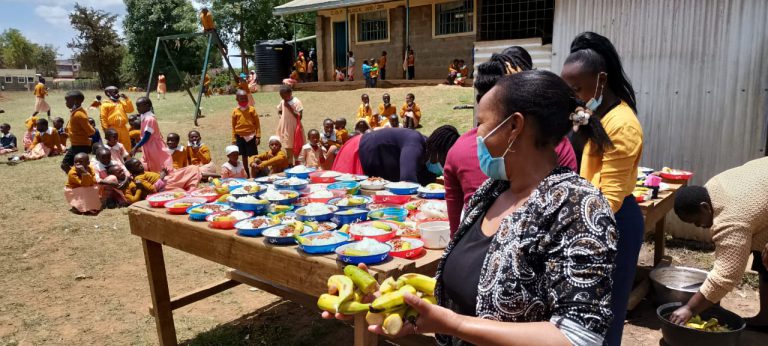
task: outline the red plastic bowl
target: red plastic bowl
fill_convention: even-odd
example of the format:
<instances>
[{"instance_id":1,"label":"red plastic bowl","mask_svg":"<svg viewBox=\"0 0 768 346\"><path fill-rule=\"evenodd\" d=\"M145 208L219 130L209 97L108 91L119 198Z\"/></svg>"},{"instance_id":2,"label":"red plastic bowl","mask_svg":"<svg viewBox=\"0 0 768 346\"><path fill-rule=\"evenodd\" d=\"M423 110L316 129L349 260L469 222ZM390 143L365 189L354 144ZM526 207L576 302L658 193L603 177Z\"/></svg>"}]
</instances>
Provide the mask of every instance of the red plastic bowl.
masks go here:
<instances>
[{"instance_id":1,"label":"red plastic bowl","mask_svg":"<svg viewBox=\"0 0 768 346\"><path fill-rule=\"evenodd\" d=\"M179 215L183 215L187 213L186 211L190 206L180 207L172 207L176 203L191 203L191 206L198 205L199 204L203 204L207 202L205 198L199 197L187 197L183 198L166 202L164 206L169 214Z\"/></svg>"},{"instance_id":2,"label":"red plastic bowl","mask_svg":"<svg viewBox=\"0 0 768 346\"><path fill-rule=\"evenodd\" d=\"M207 217L206 218L211 228L219 229L228 230L234 229L235 224L244 219L237 219L235 218L231 220L227 221L213 221L213 218L222 214L227 215L234 211L226 211L212 214ZM247 211L241 211L250 215L245 218L249 218L253 216L253 212Z\"/></svg>"},{"instance_id":3,"label":"red plastic bowl","mask_svg":"<svg viewBox=\"0 0 768 346\"><path fill-rule=\"evenodd\" d=\"M146 198L152 208L162 208L169 201L187 197L187 193L180 191L165 191L150 195ZM172 199L168 200L169 199L161 200L154 200L152 199L158 196L162 196L165 195L174 195Z\"/></svg>"},{"instance_id":4,"label":"red plastic bowl","mask_svg":"<svg viewBox=\"0 0 768 346\"><path fill-rule=\"evenodd\" d=\"M399 227L396 223L384 221L378 221L383 222L387 224L392 228L391 232L385 234L374 236L365 236L353 233L353 226L350 227L350 234L355 241L359 241L365 238L376 240L380 242L386 242L392 239L396 236ZM367 222L362 222L354 225L363 225L372 224L372 220Z\"/></svg>"},{"instance_id":5,"label":"red plastic bowl","mask_svg":"<svg viewBox=\"0 0 768 346\"><path fill-rule=\"evenodd\" d=\"M689 180L694 174L694 173L686 171L679 171L679 173L669 173L661 172L660 175L662 178L672 180Z\"/></svg>"},{"instance_id":6,"label":"red plastic bowl","mask_svg":"<svg viewBox=\"0 0 768 346\"><path fill-rule=\"evenodd\" d=\"M393 251L389 251L391 256L409 259L419 257L424 252L423 243L420 239L410 238L399 238L402 240L407 241L412 244L412 248L407 250L394 251L394 245L389 241L386 243L393 247Z\"/></svg>"},{"instance_id":7,"label":"red plastic bowl","mask_svg":"<svg viewBox=\"0 0 768 346\"><path fill-rule=\"evenodd\" d=\"M316 171L311 173L310 172L309 176L311 183L320 184L329 184L337 182L335 177L322 177L321 175L330 171Z\"/></svg>"},{"instance_id":8,"label":"red plastic bowl","mask_svg":"<svg viewBox=\"0 0 768 346\"><path fill-rule=\"evenodd\" d=\"M389 204L393 204L402 205L406 203L411 200L411 195L373 195L373 203Z\"/></svg>"}]
</instances>

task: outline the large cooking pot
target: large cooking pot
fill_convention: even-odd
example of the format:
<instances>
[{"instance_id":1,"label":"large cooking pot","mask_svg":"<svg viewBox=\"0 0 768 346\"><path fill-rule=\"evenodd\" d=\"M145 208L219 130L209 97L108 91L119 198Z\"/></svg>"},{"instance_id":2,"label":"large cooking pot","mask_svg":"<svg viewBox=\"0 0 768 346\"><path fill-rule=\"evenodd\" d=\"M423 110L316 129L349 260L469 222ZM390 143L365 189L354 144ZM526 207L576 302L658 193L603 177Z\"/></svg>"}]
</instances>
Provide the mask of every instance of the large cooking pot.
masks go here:
<instances>
[{"instance_id":1,"label":"large cooking pot","mask_svg":"<svg viewBox=\"0 0 768 346\"><path fill-rule=\"evenodd\" d=\"M686 346L690 345L701 346L735 346L740 345L741 336L746 325L745 321L739 316L719 306L715 306L699 314L703 320L707 320L713 317L717 319L721 325L727 326L732 331L724 332L711 332L698 330L671 323L668 319L669 315L682 305L682 303L677 302L661 305L657 310L657 317L661 320L662 326L662 335L665 342L670 346Z\"/></svg>"},{"instance_id":2,"label":"large cooking pot","mask_svg":"<svg viewBox=\"0 0 768 346\"><path fill-rule=\"evenodd\" d=\"M654 269L649 274L654 292L654 300L658 305L674 302L681 302L686 303L699 289L701 283L703 283L707 276L707 272L699 269L679 266L668 266Z\"/></svg>"}]
</instances>

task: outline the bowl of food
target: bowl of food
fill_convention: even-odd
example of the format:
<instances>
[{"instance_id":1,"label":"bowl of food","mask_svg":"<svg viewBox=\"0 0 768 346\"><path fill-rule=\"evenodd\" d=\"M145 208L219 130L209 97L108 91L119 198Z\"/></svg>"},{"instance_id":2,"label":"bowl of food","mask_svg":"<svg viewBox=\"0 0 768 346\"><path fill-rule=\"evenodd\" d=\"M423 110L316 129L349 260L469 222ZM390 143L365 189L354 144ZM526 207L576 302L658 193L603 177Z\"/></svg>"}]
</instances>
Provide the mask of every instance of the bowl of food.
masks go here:
<instances>
[{"instance_id":1,"label":"bowl of food","mask_svg":"<svg viewBox=\"0 0 768 346\"><path fill-rule=\"evenodd\" d=\"M401 208L390 207L371 211L367 216L372 220L389 220L393 221L404 222L408 213L407 209Z\"/></svg>"},{"instance_id":2,"label":"bowl of food","mask_svg":"<svg viewBox=\"0 0 768 346\"><path fill-rule=\"evenodd\" d=\"M314 231L321 232L325 232L337 230L338 226L336 223L330 222L308 222L304 224L306 224L310 226Z\"/></svg>"},{"instance_id":3,"label":"bowl of food","mask_svg":"<svg viewBox=\"0 0 768 346\"><path fill-rule=\"evenodd\" d=\"M281 180L275 182L274 185L277 189L288 189L296 191L300 191L305 189L309 184L309 180L293 177Z\"/></svg>"},{"instance_id":4,"label":"bowl of food","mask_svg":"<svg viewBox=\"0 0 768 346\"><path fill-rule=\"evenodd\" d=\"M421 240L413 238L395 238L385 242L393 248L390 253L393 257L397 257L409 259L417 257L421 255L424 251L424 244Z\"/></svg>"},{"instance_id":5,"label":"bowl of food","mask_svg":"<svg viewBox=\"0 0 768 346\"><path fill-rule=\"evenodd\" d=\"M418 229L414 224L410 222L400 223L398 233L397 231L396 236L403 238L412 238L421 239L421 233Z\"/></svg>"},{"instance_id":6,"label":"bowl of food","mask_svg":"<svg viewBox=\"0 0 768 346\"><path fill-rule=\"evenodd\" d=\"M235 197L234 195L229 198L230 205L235 209L246 211L251 211L258 215L262 215L266 214L268 210L270 205L269 201L257 198L251 195L247 195L240 197Z\"/></svg>"},{"instance_id":7,"label":"bowl of food","mask_svg":"<svg viewBox=\"0 0 768 346\"><path fill-rule=\"evenodd\" d=\"M346 182L353 181L357 182L365 180L369 177L368 176L362 175L357 175L351 174L345 173L347 174L342 174L338 176L335 180L338 182Z\"/></svg>"},{"instance_id":8,"label":"bowl of food","mask_svg":"<svg viewBox=\"0 0 768 346\"><path fill-rule=\"evenodd\" d=\"M329 184L335 182L337 177L341 175L341 173L333 171L316 171L308 174L309 178L312 183L324 183Z\"/></svg>"},{"instance_id":9,"label":"bowl of food","mask_svg":"<svg viewBox=\"0 0 768 346\"><path fill-rule=\"evenodd\" d=\"M219 185L214 184L215 186L219 186L228 190L227 192L238 189L248 182L247 179L241 178L226 178L219 180Z\"/></svg>"},{"instance_id":10,"label":"bowl of food","mask_svg":"<svg viewBox=\"0 0 768 346\"><path fill-rule=\"evenodd\" d=\"M419 197L426 199L445 199L445 189L444 185L433 183L427 185L424 187L419 187L417 191Z\"/></svg>"},{"instance_id":11,"label":"bowl of food","mask_svg":"<svg viewBox=\"0 0 768 346\"><path fill-rule=\"evenodd\" d=\"M312 232L311 226L307 226L300 222L295 222L288 224L282 224L268 228L261 233L269 244L278 245L291 245L296 244L295 235L305 233Z\"/></svg>"},{"instance_id":12,"label":"bowl of food","mask_svg":"<svg viewBox=\"0 0 768 346\"><path fill-rule=\"evenodd\" d=\"M333 253L337 247L338 247L349 242L350 238L348 234L340 232L329 232L314 232L297 235L296 239L299 244L299 248L303 251L309 254L322 254Z\"/></svg>"},{"instance_id":13,"label":"bowl of food","mask_svg":"<svg viewBox=\"0 0 768 346\"><path fill-rule=\"evenodd\" d=\"M333 220L340 225L345 225L367 220L367 216L370 211L363 209L347 209L335 213Z\"/></svg>"},{"instance_id":14,"label":"bowl of food","mask_svg":"<svg viewBox=\"0 0 768 346\"><path fill-rule=\"evenodd\" d=\"M371 177L360 182L361 188L367 190L383 190L385 186L386 185L390 183L390 182L382 178L375 177Z\"/></svg>"},{"instance_id":15,"label":"bowl of food","mask_svg":"<svg viewBox=\"0 0 768 346\"><path fill-rule=\"evenodd\" d=\"M273 226L279 225L282 221L280 219L266 216L260 216L252 218L239 221L235 225L238 235L246 237L257 237L262 235L263 230Z\"/></svg>"},{"instance_id":16,"label":"bowl of food","mask_svg":"<svg viewBox=\"0 0 768 346\"><path fill-rule=\"evenodd\" d=\"M208 216L215 213L231 210L230 206L223 203L206 203L204 204L194 205L190 207L186 210L186 213L189 214L189 219L193 221L205 221Z\"/></svg>"},{"instance_id":17,"label":"bowl of food","mask_svg":"<svg viewBox=\"0 0 768 346\"><path fill-rule=\"evenodd\" d=\"M242 220L244 220L253 216L253 212L248 211L232 210L228 210L226 211L218 212L210 215L206 217L206 221L208 221L211 228L227 230L233 229L235 228L235 224Z\"/></svg>"},{"instance_id":18,"label":"bowl of food","mask_svg":"<svg viewBox=\"0 0 768 346\"><path fill-rule=\"evenodd\" d=\"M267 187L253 182L245 182L242 186L236 189L231 190L230 194L235 197L239 197L252 196L257 197L261 195L267 191Z\"/></svg>"},{"instance_id":19,"label":"bowl of food","mask_svg":"<svg viewBox=\"0 0 768 346\"><path fill-rule=\"evenodd\" d=\"M178 191L168 191L164 192L161 192L149 195L146 199L151 207L156 208L162 208L167 202L185 197L188 195L184 192Z\"/></svg>"},{"instance_id":20,"label":"bowl of food","mask_svg":"<svg viewBox=\"0 0 768 346\"><path fill-rule=\"evenodd\" d=\"M378 191L372 198L374 203L383 204L392 204L401 205L406 203L410 201L412 197L411 195L397 195L391 192L387 191Z\"/></svg>"},{"instance_id":21,"label":"bowl of food","mask_svg":"<svg viewBox=\"0 0 768 346\"><path fill-rule=\"evenodd\" d=\"M309 174L314 172L318 169L304 166L305 165L300 165L290 168L284 171L287 178L309 179Z\"/></svg>"},{"instance_id":22,"label":"bowl of food","mask_svg":"<svg viewBox=\"0 0 768 346\"><path fill-rule=\"evenodd\" d=\"M217 200L220 195L213 186L207 186L191 191L189 194L190 197L198 197L205 198L209 203Z\"/></svg>"},{"instance_id":23,"label":"bowl of food","mask_svg":"<svg viewBox=\"0 0 768 346\"><path fill-rule=\"evenodd\" d=\"M353 181L341 181L328 185L327 189L330 191L342 191L346 194L351 195L355 195L359 192L360 186L359 182Z\"/></svg>"},{"instance_id":24,"label":"bowl of food","mask_svg":"<svg viewBox=\"0 0 768 346\"><path fill-rule=\"evenodd\" d=\"M447 207L447 203L443 200L418 200L406 204L405 207L412 215L414 220L418 222L433 220L448 220Z\"/></svg>"},{"instance_id":25,"label":"bowl of food","mask_svg":"<svg viewBox=\"0 0 768 346\"><path fill-rule=\"evenodd\" d=\"M299 193L295 191L289 190L274 190L270 189L259 197L273 203L283 205L290 205L294 203L299 197Z\"/></svg>"},{"instance_id":26,"label":"bowl of food","mask_svg":"<svg viewBox=\"0 0 768 346\"><path fill-rule=\"evenodd\" d=\"M657 317L662 323L661 329L664 342L670 346L694 345L699 346L732 346L741 345L741 337L746 326L744 319L734 313L719 306L715 306L695 316L684 325L678 325L669 321L669 316L683 304L679 302L674 302L661 305L657 309Z\"/></svg>"},{"instance_id":27,"label":"bowl of food","mask_svg":"<svg viewBox=\"0 0 768 346\"><path fill-rule=\"evenodd\" d=\"M695 294L706 279L708 274L706 271L694 268L679 266L668 266L656 268L652 270L649 275L652 285L654 293L654 301L658 304L664 304L674 302L686 302Z\"/></svg>"},{"instance_id":28,"label":"bowl of food","mask_svg":"<svg viewBox=\"0 0 768 346\"><path fill-rule=\"evenodd\" d=\"M339 208L339 210L358 209L366 208L366 206L373 200L367 196L360 196L351 195L343 197L330 199L327 203L335 206Z\"/></svg>"},{"instance_id":29,"label":"bowl of food","mask_svg":"<svg viewBox=\"0 0 768 346\"><path fill-rule=\"evenodd\" d=\"M695 174L688 171L682 170L672 169L668 167L664 167L660 172L660 176L665 179L674 180L688 180Z\"/></svg>"},{"instance_id":30,"label":"bowl of food","mask_svg":"<svg viewBox=\"0 0 768 346\"><path fill-rule=\"evenodd\" d=\"M356 265L360 263L369 264L367 265L377 264L386 261L389 257L389 253L391 250L391 246L372 239L364 239L364 240L338 246L335 251L340 261L346 263Z\"/></svg>"},{"instance_id":31,"label":"bowl of food","mask_svg":"<svg viewBox=\"0 0 768 346\"><path fill-rule=\"evenodd\" d=\"M345 195L345 192L341 191L317 190L319 191L314 191L309 194L308 198L311 203L326 203L332 199Z\"/></svg>"},{"instance_id":32,"label":"bowl of food","mask_svg":"<svg viewBox=\"0 0 768 346\"><path fill-rule=\"evenodd\" d=\"M369 221L350 225L349 232L354 240L361 240L365 238L368 238L376 240L380 242L386 242L394 237L399 228L398 225L392 222L380 221Z\"/></svg>"},{"instance_id":33,"label":"bowl of food","mask_svg":"<svg viewBox=\"0 0 768 346\"><path fill-rule=\"evenodd\" d=\"M419 184L410 182L396 182L385 185L385 188L392 193L398 195L411 195L416 194L420 186Z\"/></svg>"},{"instance_id":34,"label":"bowl of food","mask_svg":"<svg viewBox=\"0 0 768 346\"><path fill-rule=\"evenodd\" d=\"M164 206L168 213L176 215L184 215L191 206L203 204L207 202L207 199L198 197L186 197L174 200L166 202Z\"/></svg>"},{"instance_id":35,"label":"bowl of food","mask_svg":"<svg viewBox=\"0 0 768 346\"><path fill-rule=\"evenodd\" d=\"M310 203L304 207L300 208L296 210L296 214L299 221L318 221L316 222L324 221L328 221L332 218L334 213L340 209L336 206L317 203Z\"/></svg>"},{"instance_id":36,"label":"bowl of food","mask_svg":"<svg viewBox=\"0 0 768 346\"><path fill-rule=\"evenodd\" d=\"M256 182L264 184L272 184L277 181L282 180L287 178L287 177L283 175L274 174L272 175L256 178L252 179Z\"/></svg>"}]
</instances>

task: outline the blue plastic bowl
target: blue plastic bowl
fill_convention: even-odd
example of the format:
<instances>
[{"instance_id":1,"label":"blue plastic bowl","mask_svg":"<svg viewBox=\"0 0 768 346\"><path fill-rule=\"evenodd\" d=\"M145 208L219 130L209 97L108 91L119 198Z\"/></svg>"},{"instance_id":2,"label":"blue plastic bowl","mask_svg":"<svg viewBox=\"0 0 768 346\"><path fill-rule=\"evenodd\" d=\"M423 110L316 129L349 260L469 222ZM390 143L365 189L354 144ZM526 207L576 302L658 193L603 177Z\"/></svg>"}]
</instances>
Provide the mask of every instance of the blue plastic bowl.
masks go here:
<instances>
[{"instance_id":1,"label":"blue plastic bowl","mask_svg":"<svg viewBox=\"0 0 768 346\"><path fill-rule=\"evenodd\" d=\"M339 232L335 232L335 233L343 236L346 239L337 243L325 245L312 245L298 244L301 250L309 254L324 254L333 253L338 247L348 243L351 237L348 234ZM313 232L302 235L302 237L309 237L322 234L327 232Z\"/></svg>"},{"instance_id":2,"label":"blue plastic bowl","mask_svg":"<svg viewBox=\"0 0 768 346\"><path fill-rule=\"evenodd\" d=\"M337 247L335 250L339 260L345 263L356 265L362 263L369 265L373 264L377 264L386 261L389 257L389 253L392 249L390 245L385 244L388 250L382 253L369 255L365 256L354 256L344 255L343 252L346 248L354 245L356 243L350 243Z\"/></svg>"},{"instance_id":3,"label":"blue plastic bowl","mask_svg":"<svg viewBox=\"0 0 768 346\"><path fill-rule=\"evenodd\" d=\"M338 211L338 207L330 205L327 206L332 210L330 212L325 214L308 216L307 215L303 215L299 212L304 210L304 207L300 208L296 210L296 214L297 220L304 222L314 221L319 222L329 221L333 218L334 213Z\"/></svg>"},{"instance_id":4,"label":"blue plastic bowl","mask_svg":"<svg viewBox=\"0 0 768 346\"><path fill-rule=\"evenodd\" d=\"M285 172L287 178L296 177L296 178L305 179L309 179L309 174L317 170L314 168L308 168L306 170L308 171L304 172L293 172L293 169L289 169L284 171L284 174Z\"/></svg>"},{"instance_id":5,"label":"blue plastic bowl","mask_svg":"<svg viewBox=\"0 0 768 346\"><path fill-rule=\"evenodd\" d=\"M360 198L364 200L363 204L352 206L344 206L336 205L336 201L337 202L344 198L345 197L333 198L328 201L328 205L333 205L337 207L340 211L352 209L363 209L367 208L368 204L370 204L372 200L371 197L365 196L356 196L356 198Z\"/></svg>"},{"instance_id":6,"label":"blue plastic bowl","mask_svg":"<svg viewBox=\"0 0 768 346\"><path fill-rule=\"evenodd\" d=\"M287 189L297 191L301 191L308 187L310 181L304 180L303 179L303 183L294 185L282 185L274 184L275 188L280 189Z\"/></svg>"},{"instance_id":7,"label":"blue plastic bowl","mask_svg":"<svg viewBox=\"0 0 768 346\"><path fill-rule=\"evenodd\" d=\"M340 226L353 223L364 221L368 220L368 215L369 211L362 209L350 209L349 211L353 211L353 213L347 214L342 214L341 211L335 213L332 220Z\"/></svg>"},{"instance_id":8,"label":"blue plastic bowl","mask_svg":"<svg viewBox=\"0 0 768 346\"><path fill-rule=\"evenodd\" d=\"M277 226L273 226L266 229L262 231L262 235L264 236L266 240L269 244L278 245L294 245L297 243L295 238L293 236L285 237L270 235L271 229L279 230L286 225L279 225ZM312 230L310 226L305 226L305 232L309 232Z\"/></svg>"},{"instance_id":9,"label":"blue plastic bowl","mask_svg":"<svg viewBox=\"0 0 768 346\"><path fill-rule=\"evenodd\" d=\"M283 189L284 190L277 190L280 191L290 191L296 193L296 197L279 200L269 200L271 203L283 205L291 205L297 201L300 196L296 191Z\"/></svg>"},{"instance_id":10,"label":"blue plastic bowl","mask_svg":"<svg viewBox=\"0 0 768 346\"><path fill-rule=\"evenodd\" d=\"M359 182L353 181L342 181L338 182L328 185L327 188L329 190L341 190L346 192L344 193L351 195L355 195L359 192L360 186Z\"/></svg>"},{"instance_id":11,"label":"blue plastic bowl","mask_svg":"<svg viewBox=\"0 0 768 346\"><path fill-rule=\"evenodd\" d=\"M271 203L260 204L248 203L241 203L232 201L230 204L234 209L245 211L252 211L256 215L264 215L267 213Z\"/></svg>"},{"instance_id":12,"label":"blue plastic bowl","mask_svg":"<svg viewBox=\"0 0 768 346\"><path fill-rule=\"evenodd\" d=\"M228 205L224 203L216 202L218 203L209 203L194 205L190 207L186 210L186 213L189 214L189 219L193 221L206 221L207 216L208 216L214 213L215 212L195 214L191 213L190 212L190 211L196 208L204 206L207 204L214 204L221 205L226 207L227 208L220 211L224 211L232 208Z\"/></svg>"},{"instance_id":13,"label":"blue plastic bowl","mask_svg":"<svg viewBox=\"0 0 768 346\"><path fill-rule=\"evenodd\" d=\"M445 199L445 192L418 192L418 196L425 199Z\"/></svg>"},{"instance_id":14,"label":"blue plastic bowl","mask_svg":"<svg viewBox=\"0 0 768 346\"><path fill-rule=\"evenodd\" d=\"M260 187L259 191L254 192L242 193L233 193L232 191L237 190L235 189L230 189L230 194L235 197L242 197L251 196L258 197L265 193L267 190L267 186L259 184L259 188Z\"/></svg>"},{"instance_id":15,"label":"blue plastic bowl","mask_svg":"<svg viewBox=\"0 0 768 346\"><path fill-rule=\"evenodd\" d=\"M221 180L222 184L227 184L230 190L231 191L236 189L242 187L245 182L247 182L247 179L239 178L226 178Z\"/></svg>"},{"instance_id":16,"label":"blue plastic bowl","mask_svg":"<svg viewBox=\"0 0 768 346\"><path fill-rule=\"evenodd\" d=\"M408 213L408 211L404 208L387 207L389 208L385 208L372 211L367 215L371 220L389 220L401 222L404 222Z\"/></svg>"},{"instance_id":17,"label":"blue plastic bowl","mask_svg":"<svg viewBox=\"0 0 768 346\"><path fill-rule=\"evenodd\" d=\"M241 236L248 237L256 237L261 236L264 230L274 226L266 226L259 228L251 228L251 224L250 221L254 219L261 218L263 219L265 217L259 217L255 218L251 218L240 221L234 225L237 230L237 234Z\"/></svg>"},{"instance_id":18,"label":"blue plastic bowl","mask_svg":"<svg viewBox=\"0 0 768 346\"><path fill-rule=\"evenodd\" d=\"M399 195L411 195L416 194L420 186L421 185L419 185L415 183L408 183L412 185L412 186L405 188L392 187L393 183L385 186L386 189L394 194Z\"/></svg>"}]
</instances>

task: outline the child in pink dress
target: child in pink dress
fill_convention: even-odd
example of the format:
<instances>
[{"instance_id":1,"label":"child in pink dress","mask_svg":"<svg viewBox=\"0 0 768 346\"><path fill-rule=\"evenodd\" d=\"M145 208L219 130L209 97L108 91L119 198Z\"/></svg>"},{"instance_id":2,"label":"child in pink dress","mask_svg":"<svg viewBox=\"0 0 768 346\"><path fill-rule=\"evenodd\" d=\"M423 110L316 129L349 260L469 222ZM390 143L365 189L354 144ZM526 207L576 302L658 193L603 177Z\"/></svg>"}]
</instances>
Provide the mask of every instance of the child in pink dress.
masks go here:
<instances>
[{"instance_id":1,"label":"child in pink dress","mask_svg":"<svg viewBox=\"0 0 768 346\"><path fill-rule=\"evenodd\" d=\"M123 144L119 142L118 135L117 131L113 129L107 129L105 132L105 140L106 142L105 147L110 151L111 155L111 160L119 162L123 165L125 160L129 155L129 153L123 145Z\"/></svg>"},{"instance_id":2,"label":"child in pink dress","mask_svg":"<svg viewBox=\"0 0 768 346\"><path fill-rule=\"evenodd\" d=\"M244 166L239 160L239 148L235 145L228 145L225 149L226 156L228 157L228 161L222 165L221 178L247 178Z\"/></svg>"},{"instance_id":3,"label":"child in pink dress","mask_svg":"<svg viewBox=\"0 0 768 346\"><path fill-rule=\"evenodd\" d=\"M292 95L292 89L286 85L282 85L279 92L282 100L277 107L278 113L280 117L277 128L276 134L285 148L288 160L291 166L294 162L294 158L298 156L304 144L304 135L301 120L303 116L303 106L300 100Z\"/></svg>"},{"instance_id":4,"label":"child in pink dress","mask_svg":"<svg viewBox=\"0 0 768 346\"><path fill-rule=\"evenodd\" d=\"M141 128L142 138L134 147L129 155L134 156L139 148L143 148L143 154L141 158L141 162L148 171L159 173L164 169L171 171L173 167L171 155L166 151L167 147L163 136L160 130L156 119L152 111L152 101L145 97L140 97L136 102L137 111L141 114Z\"/></svg>"}]
</instances>

